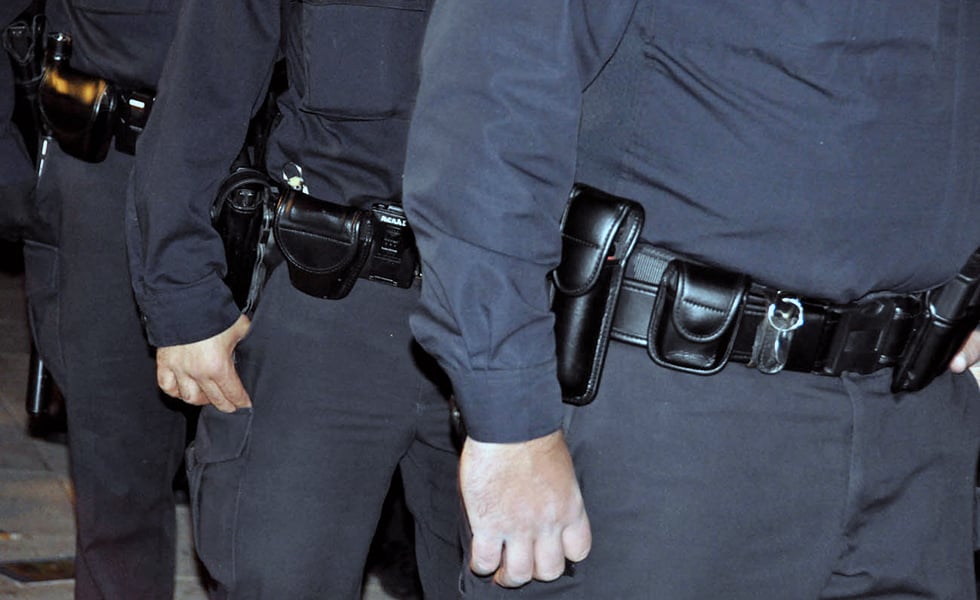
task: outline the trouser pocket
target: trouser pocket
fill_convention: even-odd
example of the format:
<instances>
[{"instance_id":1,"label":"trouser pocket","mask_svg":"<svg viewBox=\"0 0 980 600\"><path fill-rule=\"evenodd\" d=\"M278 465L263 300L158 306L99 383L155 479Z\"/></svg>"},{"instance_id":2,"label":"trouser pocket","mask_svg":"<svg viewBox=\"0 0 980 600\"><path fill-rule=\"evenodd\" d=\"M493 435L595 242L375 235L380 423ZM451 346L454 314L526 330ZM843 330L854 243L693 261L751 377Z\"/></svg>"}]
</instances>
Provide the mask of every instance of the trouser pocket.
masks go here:
<instances>
[{"instance_id":1,"label":"trouser pocket","mask_svg":"<svg viewBox=\"0 0 980 600\"><path fill-rule=\"evenodd\" d=\"M418 84L419 56L430 4L429 0L301 0L298 5L299 18L291 20L290 27L294 28L291 38L300 41L302 73L297 82L305 109L335 119L375 120L410 114Z\"/></svg>"},{"instance_id":2,"label":"trouser pocket","mask_svg":"<svg viewBox=\"0 0 980 600\"><path fill-rule=\"evenodd\" d=\"M241 409L233 413L224 413L207 406L201 413L195 440L186 452L186 464L190 494L194 541L198 555L214 580L225 587L233 587L235 576L235 545L240 493L245 467L253 413L251 408Z\"/></svg>"},{"instance_id":3,"label":"trouser pocket","mask_svg":"<svg viewBox=\"0 0 980 600\"><path fill-rule=\"evenodd\" d=\"M29 325L34 342L48 369L61 387L65 385L65 373L60 336L59 262L59 250L56 246L25 239L24 248L25 280L25 292L28 302Z\"/></svg>"}]
</instances>

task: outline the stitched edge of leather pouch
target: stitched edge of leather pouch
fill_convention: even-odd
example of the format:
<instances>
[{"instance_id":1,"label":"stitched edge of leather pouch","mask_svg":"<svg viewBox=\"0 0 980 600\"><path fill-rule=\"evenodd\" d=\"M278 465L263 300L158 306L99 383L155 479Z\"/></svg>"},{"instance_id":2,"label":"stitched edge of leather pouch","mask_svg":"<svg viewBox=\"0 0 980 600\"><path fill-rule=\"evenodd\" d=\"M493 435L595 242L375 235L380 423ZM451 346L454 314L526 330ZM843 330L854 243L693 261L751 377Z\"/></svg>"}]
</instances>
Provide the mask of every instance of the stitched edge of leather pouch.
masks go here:
<instances>
[{"instance_id":1,"label":"stitched edge of leather pouch","mask_svg":"<svg viewBox=\"0 0 980 600\"><path fill-rule=\"evenodd\" d=\"M647 351L652 360L662 366L688 372L708 375L720 371L726 364L733 345L749 283L747 276L677 259L669 264L660 284L649 329Z\"/></svg>"},{"instance_id":2,"label":"stitched edge of leather pouch","mask_svg":"<svg viewBox=\"0 0 980 600\"><path fill-rule=\"evenodd\" d=\"M274 223L275 239L287 263L291 283L298 290L318 298L337 299L345 297L353 287L370 252L371 236L370 218L366 211L321 200L294 190L288 190L279 198Z\"/></svg>"},{"instance_id":3,"label":"stitched edge of leather pouch","mask_svg":"<svg viewBox=\"0 0 980 600\"><path fill-rule=\"evenodd\" d=\"M643 208L629 200L614 197L581 185L574 190L562 221L562 258L559 267L552 273L553 289L552 309L555 314L555 330L557 353L557 371L565 402L583 406L593 400L597 391L626 260L638 240L643 221Z\"/></svg>"}]
</instances>

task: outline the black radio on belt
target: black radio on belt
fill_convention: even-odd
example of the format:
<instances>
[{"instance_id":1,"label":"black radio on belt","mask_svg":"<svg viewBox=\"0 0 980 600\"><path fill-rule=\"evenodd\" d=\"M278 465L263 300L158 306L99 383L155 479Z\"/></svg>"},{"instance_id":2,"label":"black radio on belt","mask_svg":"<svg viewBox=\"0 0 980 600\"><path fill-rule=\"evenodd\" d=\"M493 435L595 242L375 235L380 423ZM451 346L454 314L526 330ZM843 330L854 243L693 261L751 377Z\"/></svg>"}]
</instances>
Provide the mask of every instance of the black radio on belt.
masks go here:
<instances>
[{"instance_id":1,"label":"black radio on belt","mask_svg":"<svg viewBox=\"0 0 980 600\"><path fill-rule=\"evenodd\" d=\"M409 227L405 213L399 205L382 203L374 204L371 210L373 242L372 252L363 275L368 279L378 281L405 288L410 287L417 274L419 262L413 233Z\"/></svg>"},{"instance_id":2,"label":"black radio on belt","mask_svg":"<svg viewBox=\"0 0 980 600\"><path fill-rule=\"evenodd\" d=\"M111 141L115 137L117 151L134 154L136 139L145 125L154 97L152 92L125 89L108 80L78 71L70 66L72 39L67 33L53 33L48 36L44 73L38 89L39 111L46 126L61 148L69 155L88 162L101 162L107 156Z\"/></svg>"},{"instance_id":3,"label":"black radio on belt","mask_svg":"<svg viewBox=\"0 0 980 600\"><path fill-rule=\"evenodd\" d=\"M403 288L411 287L419 271L419 263L413 235L401 208L397 204L380 203L367 210L326 201L288 188L281 195L276 206L273 228L275 240L286 261L292 286L307 294L324 299L341 299L349 293L359 277Z\"/></svg>"}]
</instances>

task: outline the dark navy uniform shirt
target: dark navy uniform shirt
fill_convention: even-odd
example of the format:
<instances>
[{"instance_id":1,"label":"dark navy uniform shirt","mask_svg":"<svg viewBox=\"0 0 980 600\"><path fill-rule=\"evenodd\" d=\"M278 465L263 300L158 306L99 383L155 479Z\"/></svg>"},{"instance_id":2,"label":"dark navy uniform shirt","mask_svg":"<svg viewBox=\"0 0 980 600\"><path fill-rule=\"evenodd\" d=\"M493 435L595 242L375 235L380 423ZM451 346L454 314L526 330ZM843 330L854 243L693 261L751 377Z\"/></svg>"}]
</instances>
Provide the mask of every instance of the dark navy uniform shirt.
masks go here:
<instances>
[{"instance_id":1,"label":"dark navy uniform shirt","mask_svg":"<svg viewBox=\"0 0 980 600\"><path fill-rule=\"evenodd\" d=\"M181 0L47 0L45 7L47 32L65 32L72 36L71 66L80 71L112 81L124 87L132 88L153 89L160 75L164 58L173 36Z\"/></svg>"},{"instance_id":2,"label":"dark navy uniform shirt","mask_svg":"<svg viewBox=\"0 0 980 600\"><path fill-rule=\"evenodd\" d=\"M559 223L571 184L577 180L642 203L646 216L642 239L697 259L751 275L756 280L807 296L847 303L875 291L913 292L936 285L953 276L980 242L980 2L923 0L774 1L668 0L476 0L436 4L423 53L423 80L412 127L405 183L405 204L423 255L423 310L412 322L418 338L448 369L471 436L484 441L522 441L557 430L562 415L546 277L560 258Z\"/></svg>"},{"instance_id":3,"label":"dark navy uniform shirt","mask_svg":"<svg viewBox=\"0 0 980 600\"><path fill-rule=\"evenodd\" d=\"M362 207L399 196L409 118L418 82L418 57L431 0L335 1L195 0L187 2L165 70L150 121L139 143L132 183L127 229L134 288L145 317L150 342L157 346L184 344L208 338L229 327L240 315L222 279L226 270L223 247L210 222L209 211L218 188L242 146L250 120L263 102L277 57L285 56L289 87L278 100L280 116L270 138L266 167L270 176L278 181L287 162L300 166L310 194L321 199Z\"/></svg>"}]
</instances>

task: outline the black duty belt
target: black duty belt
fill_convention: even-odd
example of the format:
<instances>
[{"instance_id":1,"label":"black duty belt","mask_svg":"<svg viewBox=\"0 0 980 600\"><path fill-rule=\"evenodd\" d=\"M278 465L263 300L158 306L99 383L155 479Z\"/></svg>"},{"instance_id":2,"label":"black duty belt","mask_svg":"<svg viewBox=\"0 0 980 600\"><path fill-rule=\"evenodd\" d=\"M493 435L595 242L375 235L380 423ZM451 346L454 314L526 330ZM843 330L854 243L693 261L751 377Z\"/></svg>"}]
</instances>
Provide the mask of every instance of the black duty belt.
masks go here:
<instances>
[{"instance_id":1,"label":"black duty belt","mask_svg":"<svg viewBox=\"0 0 980 600\"><path fill-rule=\"evenodd\" d=\"M739 297L725 292L685 289L672 302L674 314L686 311L694 314L686 320L696 322L678 334L702 345L717 341L725 346L707 360L700 354L687 352L682 348L657 352L657 327L651 325L660 285L671 261L677 259L651 245L639 244L628 262L611 331L611 339L650 348L657 361L682 370L709 373L717 371L724 364L715 358L727 353L727 361L762 367L766 370L782 369L826 375L838 375L846 371L864 374L900 364L924 313L926 294L886 297L859 303L840 305L799 298L756 284L749 284ZM768 343L760 332L768 326L772 328L773 359L766 368L760 344ZM718 301L740 303L733 314L725 314ZM677 277L695 277L701 269L688 263L685 268L688 272Z\"/></svg>"},{"instance_id":2,"label":"black duty belt","mask_svg":"<svg viewBox=\"0 0 980 600\"><path fill-rule=\"evenodd\" d=\"M715 374L730 362L742 363L769 374L785 370L835 376L847 372L865 374L894 367L893 392L919 390L947 368L949 361L980 321L980 248L974 253L957 276L938 288L909 295L882 295L845 305L801 297L755 283L746 276L688 260L637 240L642 224L642 208L635 203L580 186L574 193L563 222L563 263L554 273L559 375L567 401L583 405L594 397L608 339L644 347L653 361L665 367L703 375Z\"/></svg>"}]
</instances>

